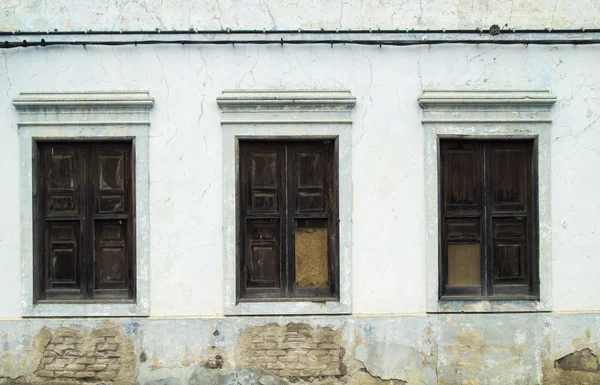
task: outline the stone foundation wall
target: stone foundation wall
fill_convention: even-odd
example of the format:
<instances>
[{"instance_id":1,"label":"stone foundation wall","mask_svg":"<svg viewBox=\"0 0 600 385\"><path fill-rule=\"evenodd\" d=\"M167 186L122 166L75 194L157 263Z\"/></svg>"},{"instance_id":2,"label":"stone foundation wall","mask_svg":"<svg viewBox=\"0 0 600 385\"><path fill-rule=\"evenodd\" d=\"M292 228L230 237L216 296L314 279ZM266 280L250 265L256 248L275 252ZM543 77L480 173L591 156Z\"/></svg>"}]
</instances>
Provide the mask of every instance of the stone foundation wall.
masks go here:
<instances>
[{"instance_id":1,"label":"stone foundation wall","mask_svg":"<svg viewBox=\"0 0 600 385\"><path fill-rule=\"evenodd\" d=\"M158 320L146 319L36 319L0 321L0 384L155 385L266 385L301 384L326 385L475 384L555 385L572 384L600 384L600 339L596 327L600 322L600 314L541 314L467 314L387 317L237 317L217 319Z\"/></svg>"},{"instance_id":2,"label":"stone foundation wall","mask_svg":"<svg viewBox=\"0 0 600 385\"><path fill-rule=\"evenodd\" d=\"M90 334L72 328L59 328L53 333L49 342L46 346L38 369L35 373L38 377L49 378L67 378L80 379L88 381L103 380L112 380L130 377L127 373L134 367L132 343L126 339L120 328L112 326L93 330Z\"/></svg>"},{"instance_id":3,"label":"stone foundation wall","mask_svg":"<svg viewBox=\"0 0 600 385\"><path fill-rule=\"evenodd\" d=\"M239 337L240 344L239 348L241 363L244 365L257 367L279 376L286 377L303 377L340 376L344 374L344 366L341 358L343 354L341 333L330 328L320 328L314 329L308 325L291 323L284 326L273 324L260 327L252 327L245 330Z\"/></svg>"}]
</instances>

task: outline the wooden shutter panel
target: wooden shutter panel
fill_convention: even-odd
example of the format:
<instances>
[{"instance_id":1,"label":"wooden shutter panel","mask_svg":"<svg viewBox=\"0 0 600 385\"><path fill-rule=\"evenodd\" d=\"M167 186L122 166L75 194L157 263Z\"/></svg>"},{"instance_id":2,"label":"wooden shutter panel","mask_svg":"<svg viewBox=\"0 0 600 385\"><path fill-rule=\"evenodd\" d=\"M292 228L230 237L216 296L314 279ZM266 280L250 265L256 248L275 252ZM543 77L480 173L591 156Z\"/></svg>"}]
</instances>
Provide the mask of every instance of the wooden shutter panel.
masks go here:
<instances>
[{"instance_id":1,"label":"wooden shutter panel","mask_svg":"<svg viewBox=\"0 0 600 385\"><path fill-rule=\"evenodd\" d=\"M298 142L289 144L288 163L290 167L288 173L289 188L291 192L289 199L293 206L292 216L289 223L290 242L294 245L290 253L294 258L294 289L308 296L306 290L327 289L332 278L330 272L332 248L330 244L329 230L330 216L330 200L333 193L330 183L329 164L331 160L327 151L327 145L322 142Z\"/></svg>"},{"instance_id":2,"label":"wooden shutter panel","mask_svg":"<svg viewBox=\"0 0 600 385\"><path fill-rule=\"evenodd\" d=\"M487 150L489 190L490 232L490 242L491 264L489 273L492 279L491 286L495 294L503 293L508 294L526 293L530 292L531 253L532 253L530 238L531 218L530 212L532 197L532 147L531 142L521 142L506 142L490 143Z\"/></svg>"},{"instance_id":3,"label":"wooden shutter panel","mask_svg":"<svg viewBox=\"0 0 600 385\"><path fill-rule=\"evenodd\" d=\"M128 298L131 294L129 289L130 285L131 265L131 247L129 240L132 229L131 222L129 195L131 181L130 162L130 147L118 144L111 145L99 145L93 146L92 184L93 213L94 255L92 268L94 272L93 279L94 298Z\"/></svg>"},{"instance_id":4,"label":"wooden shutter panel","mask_svg":"<svg viewBox=\"0 0 600 385\"><path fill-rule=\"evenodd\" d=\"M280 296L283 289L282 281L285 266L282 262L284 252L282 248L282 239L285 214L285 188L283 180L284 166L284 147L277 143L253 142L243 142L240 147L241 171L241 207L242 235L244 247L242 255L242 264L243 290L250 296Z\"/></svg>"},{"instance_id":5,"label":"wooden shutter panel","mask_svg":"<svg viewBox=\"0 0 600 385\"><path fill-rule=\"evenodd\" d=\"M483 256L485 241L483 237L483 209L484 205L483 196L483 152L481 146L476 143L467 143L459 141L444 141L442 145L441 152L442 172L441 176L442 192L441 202L444 214L442 218L443 248L442 254L444 270L442 276L444 284L444 290L446 294L465 294L482 295L482 269L484 265Z\"/></svg>"},{"instance_id":6,"label":"wooden shutter panel","mask_svg":"<svg viewBox=\"0 0 600 385\"><path fill-rule=\"evenodd\" d=\"M83 269L81 257L82 251L82 239L81 235L85 225L83 218L85 211L85 200L82 188L83 170L84 164L83 159L84 153L82 147L69 145L40 145L40 158L43 197L44 225L45 230L42 261L43 267L45 299L66 298L74 299L84 297L84 288L82 284L82 275Z\"/></svg>"}]
</instances>

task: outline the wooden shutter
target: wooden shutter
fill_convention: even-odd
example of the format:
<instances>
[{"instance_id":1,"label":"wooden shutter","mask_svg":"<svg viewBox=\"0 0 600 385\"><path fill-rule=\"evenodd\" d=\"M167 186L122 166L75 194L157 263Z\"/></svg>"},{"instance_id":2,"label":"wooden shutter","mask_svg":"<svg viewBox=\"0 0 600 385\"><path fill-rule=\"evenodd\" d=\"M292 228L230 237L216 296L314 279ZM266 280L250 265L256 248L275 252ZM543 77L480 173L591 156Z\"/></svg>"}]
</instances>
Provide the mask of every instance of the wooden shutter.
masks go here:
<instances>
[{"instance_id":1,"label":"wooden shutter","mask_svg":"<svg viewBox=\"0 0 600 385\"><path fill-rule=\"evenodd\" d=\"M482 236L484 223L483 174L483 150L477 142L450 141L443 141L441 148L441 162L442 208L443 212L441 224L443 237L442 246L443 271L442 278L446 295L461 294L482 295L482 269L484 265L482 258L484 243Z\"/></svg>"},{"instance_id":2,"label":"wooden shutter","mask_svg":"<svg viewBox=\"0 0 600 385\"><path fill-rule=\"evenodd\" d=\"M61 143L39 143L39 187L40 197L36 197L36 221L34 239L39 240L35 247L41 258L36 257L37 265L35 274L40 280L36 292L36 299L55 299L66 300L89 299L133 299L133 271L134 255L132 241L133 232L131 143L109 143L101 144L91 143L65 142Z\"/></svg>"},{"instance_id":3,"label":"wooden shutter","mask_svg":"<svg viewBox=\"0 0 600 385\"><path fill-rule=\"evenodd\" d=\"M334 228L332 211L333 190L331 170L333 170L331 144L322 142L298 142L289 144L288 157L289 189L289 201L292 206L288 225L290 236L290 247L289 254L294 256L292 270L294 274L290 279L296 295L305 296L317 296L329 293L330 284L335 280L334 273L333 254L335 249L331 232Z\"/></svg>"},{"instance_id":4,"label":"wooden shutter","mask_svg":"<svg viewBox=\"0 0 600 385\"><path fill-rule=\"evenodd\" d=\"M85 230L85 191L83 182L84 150L81 146L63 145L48 145L40 147L40 180L43 197L42 208L43 214L43 248L42 269L43 281L42 288L47 299L58 298L78 299L85 296L85 286L82 278L85 268L82 264L81 255L85 250L82 240L82 234Z\"/></svg>"},{"instance_id":5,"label":"wooden shutter","mask_svg":"<svg viewBox=\"0 0 600 385\"><path fill-rule=\"evenodd\" d=\"M92 215L94 240L93 277L94 298L128 298L130 294L131 254L129 240L132 229L130 214L130 198L129 193L131 180L130 171L130 146L113 144L109 145L93 145L92 187L93 211Z\"/></svg>"},{"instance_id":6,"label":"wooden shutter","mask_svg":"<svg viewBox=\"0 0 600 385\"><path fill-rule=\"evenodd\" d=\"M443 140L440 145L441 227L441 255L442 269L440 275L443 295L502 296L527 296L536 293L538 284L534 278L537 273L537 221L535 216L536 200L534 177L533 141L509 141Z\"/></svg>"},{"instance_id":7,"label":"wooden shutter","mask_svg":"<svg viewBox=\"0 0 600 385\"><path fill-rule=\"evenodd\" d=\"M241 244L238 248L238 299L263 298L331 298L337 295L338 280L337 271L337 203L335 199L333 143L321 141L298 141L286 142L264 141L241 141L240 145L239 234Z\"/></svg>"},{"instance_id":8,"label":"wooden shutter","mask_svg":"<svg viewBox=\"0 0 600 385\"><path fill-rule=\"evenodd\" d=\"M491 278L490 289L495 294L528 294L531 290L532 257L534 253L532 237L533 228L531 212L533 196L532 175L532 147L531 142L498 142L489 144L487 150L487 166L489 186L488 194L489 198L489 250L490 260L488 274Z\"/></svg>"},{"instance_id":9,"label":"wooden shutter","mask_svg":"<svg viewBox=\"0 0 600 385\"><path fill-rule=\"evenodd\" d=\"M240 274L242 278L241 291L249 296L281 297L286 289L282 284L285 272L284 253L281 240L284 235L283 226L285 226L285 187L284 182L285 164L284 160L285 150L284 146L278 143L258 142L242 142L240 146L241 203L241 219L243 249Z\"/></svg>"}]
</instances>

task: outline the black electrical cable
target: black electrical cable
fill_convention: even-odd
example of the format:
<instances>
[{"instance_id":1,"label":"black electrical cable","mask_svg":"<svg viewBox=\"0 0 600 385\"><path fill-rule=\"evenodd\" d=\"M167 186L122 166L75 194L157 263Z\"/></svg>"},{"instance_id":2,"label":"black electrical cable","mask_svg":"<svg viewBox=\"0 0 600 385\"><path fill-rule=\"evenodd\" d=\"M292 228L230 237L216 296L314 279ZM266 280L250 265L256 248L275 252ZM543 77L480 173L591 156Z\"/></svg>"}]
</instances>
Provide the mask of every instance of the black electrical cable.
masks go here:
<instances>
[{"instance_id":1,"label":"black electrical cable","mask_svg":"<svg viewBox=\"0 0 600 385\"><path fill-rule=\"evenodd\" d=\"M354 45L377 46L404 46L427 45L458 44L485 44L508 45L589 45L600 44L600 39L574 40L500 40L496 41L481 39L457 40L424 40L402 41L378 40L333 40L329 39L325 40L285 40L282 38L278 40L157 40L113 41L47 41L43 39L40 41L24 40L21 42L14 42L4 41L2 48L7 49L23 47L35 47L39 46L43 47L56 46L106 46L147 45L231 45L239 44L258 45L308 45L312 44L329 45Z\"/></svg>"}]
</instances>

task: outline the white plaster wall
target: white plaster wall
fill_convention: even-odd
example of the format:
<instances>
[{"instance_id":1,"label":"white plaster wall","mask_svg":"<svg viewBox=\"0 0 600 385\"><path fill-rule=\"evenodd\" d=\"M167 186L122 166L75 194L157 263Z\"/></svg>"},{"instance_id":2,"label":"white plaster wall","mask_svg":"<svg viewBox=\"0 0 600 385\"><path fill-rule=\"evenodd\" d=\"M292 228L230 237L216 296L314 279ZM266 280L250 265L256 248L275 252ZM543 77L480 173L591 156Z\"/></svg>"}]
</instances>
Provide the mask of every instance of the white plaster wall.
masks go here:
<instances>
[{"instance_id":1,"label":"white plaster wall","mask_svg":"<svg viewBox=\"0 0 600 385\"><path fill-rule=\"evenodd\" d=\"M600 47L586 46L572 47L461 45L408 47L314 46L234 46L215 47L148 46L144 47L54 47L5 50L0 58L0 106L0 176L3 181L0 196L0 317L20 316L19 191L17 115L10 102L19 92L31 90L92 90L147 89L155 100L150 117L150 310L152 316L221 315L223 310L221 128L216 98L223 89L240 88L271 89L292 88L349 89L356 98L353 132L353 313L421 313L425 311L424 178L423 131L417 99L425 89L550 89L559 100L553 110L552 139L553 306L556 311L600 310L599 237L594 233L600 225L600 78L597 68Z\"/></svg>"},{"instance_id":2,"label":"white plaster wall","mask_svg":"<svg viewBox=\"0 0 600 385\"><path fill-rule=\"evenodd\" d=\"M157 28L164 30L197 28L202 29L322 29L348 28L355 29L395 29L416 28L427 29L486 28L494 24L511 28L594 28L600 24L600 3L596 0L511 0L414 0L410 1L378 0L349 1L339 0L103 0L4 0L0 6L0 30L81 30L85 29L98 30L140 29L153 30Z\"/></svg>"}]
</instances>

